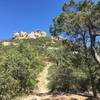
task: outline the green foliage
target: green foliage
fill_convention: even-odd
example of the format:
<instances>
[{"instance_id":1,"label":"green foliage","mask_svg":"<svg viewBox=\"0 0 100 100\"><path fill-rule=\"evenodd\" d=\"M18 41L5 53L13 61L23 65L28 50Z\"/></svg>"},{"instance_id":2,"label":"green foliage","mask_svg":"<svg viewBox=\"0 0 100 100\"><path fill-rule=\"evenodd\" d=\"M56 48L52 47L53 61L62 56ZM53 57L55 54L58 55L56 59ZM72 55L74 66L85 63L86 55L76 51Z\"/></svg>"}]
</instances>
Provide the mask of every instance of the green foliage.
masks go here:
<instances>
[{"instance_id":1,"label":"green foliage","mask_svg":"<svg viewBox=\"0 0 100 100\"><path fill-rule=\"evenodd\" d=\"M98 79L100 74L100 70L99 66L95 63L93 59L89 58L88 59L89 63L88 61L89 66L88 67L86 63L85 62L84 58L85 56L83 52L85 51L80 47L76 45L78 44L76 44L68 41L64 41L64 43L63 41L61 45L60 43L60 46L58 50L52 52L51 55L51 56L53 60L54 64L53 66L49 68L49 79L50 81L48 87L52 90L50 91L55 91L55 90L59 92L63 91L64 92L73 92L71 93L90 91L92 86L91 85L91 81L90 77L91 75L95 77L96 81L95 79L95 85L100 83ZM91 69L91 73L90 71Z\"/></svg>"},{"instance_id":2,"label":"green foliage","mask_svg":"<svg viewBox=\"0 0 100 100\"><path fill-rule=\"evenodd\" d=\"M38 55L36 57L36 54L40 51L37 51L33 48L32 47L28 42L26 44L25 41L22 42L18 44L20 45L14 46L10 46L4 47L0 49L0 56L1 54L0 59L0 100L10 100L15 96L27 93L31 93L35 87L37 82L37 75L38 75L40 71L42 71L44 65L42 59L40 59Z\"/></svg>"},{"instance_id":3,"label":"green foliage","mask_svg":"<svg viewBox=\"0 0 100 100\"><path fill-rule=\"evenodd\" d=\"M83 76L84 74L82 70L78 68L76 70L76 66L74 64L73 66L72 59L73 58L75 57L72 50L71 51L72 47L72 44L67 42L67 44L66 42L67 46L65 48L62 43L63 48L61 48L57 51L54 53L53 58L54 60L52 61L55 61L55 65L53 65L50 69L49 73L50 75L49 80L50 78L49 89L50 87L52 91L54 90L66 92L64 91L69 92L75 91L76 88L78 91L77 85L80 85L77 83L76 85L76 78L77 80L77 81L84 78L85 77L86 79L86 76ZM83 73L83 75L79 75L82 73Z\"/></svg>"},{"instance_id":4,"label":"green foliage","mask_svg":"<svg viewBox=\"0 0 100 100\"><path fill-rule=\"evenodd\" d=\"M33 91L37 84L37 77L39 73L43 70L44 62L42 62L47 60L53 63L53 64L49 69L49 82L48 86L51 90L52 91L56 90L60 92L60 91L73 92L82 92L86 91L91 90L91 77L89 76L92 76L95 83L97 89L100 91L100 85L99 87L100 81L100 69L93 59L92 58L88 52L87 57L87 63L86 61L86 57L84 49L80 40L76 39L78 40L75 42L71 42L66 40L62 41L63 40L56 41L52 40L49 38L37 38L39 39L19 40L13 40L11 45L7 46L2 46L0 49L0 100L10 100L17 96L27 93L31 93ZM13 45L14 42L17 45ZM97 47L97 49L99 53L99 49Z\"/></svg>"},{"instance_id":5,"label":"green foliage","mask_svg":"<svg viewBox=\"0 0 100 100\"><path fill-rule=\"evenodd\" d=\"M54 31L52 31L53 35L55 32L55 30L57 30L59 31L58 34L62 33L66 33L66 36L67 34L69 40L73 42L78 44L80 46L80 50L78 51L80 55L76 55L76 57L72 57L71 61L72 61L73 66L82 65L79 67L83 69L85 66L86 70L83 70L85 73L86 71L89 78L92 87L92 91L94 95L94 97L97 97L96 89L96 85L98 82L98 76L100 79L100 77L97 73L99 72L95 69L99 69L100 72L100 57L98 51L100 51L99 49L96 49L100 46L98 45L96 45L97 38L95 37L100 36L100 2L100 1L96 2L91 0L81 0L78 2L74 2L74 0L70 0L68 3L64 3L63 9L63 13L62 11L59 16L56 17L56 21L53 20L53 22L52 27ZM79 58L83 60L84 63L81 63L80 60L78 61ZM82 54L83 52L83 56ZM67 50L66 51L67 53ZM94 74L95 73L97 74Z\"/></svg>"}]
</instances>

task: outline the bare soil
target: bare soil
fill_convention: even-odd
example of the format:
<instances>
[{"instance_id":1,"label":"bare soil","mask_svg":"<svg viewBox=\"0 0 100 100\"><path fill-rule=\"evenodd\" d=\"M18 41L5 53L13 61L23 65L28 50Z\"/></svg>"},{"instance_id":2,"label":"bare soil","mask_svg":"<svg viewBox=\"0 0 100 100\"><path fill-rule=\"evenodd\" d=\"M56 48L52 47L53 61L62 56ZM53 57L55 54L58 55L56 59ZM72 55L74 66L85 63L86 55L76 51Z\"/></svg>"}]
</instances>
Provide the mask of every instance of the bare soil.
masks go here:
<instances>
[{"instance_id":1,"label":"bare soil","mask_svg":"<svg viewBox=\"0 0 100 100\"><path fill-rule=\"evenodd\" d=\"M87 100L88 97L83 96L79 95L71 94L66 94L56 95L44 94L40 95L42 94L39 94L35 95L31 95L20 98L20 100Z\"/></svg>"}]
</instances>

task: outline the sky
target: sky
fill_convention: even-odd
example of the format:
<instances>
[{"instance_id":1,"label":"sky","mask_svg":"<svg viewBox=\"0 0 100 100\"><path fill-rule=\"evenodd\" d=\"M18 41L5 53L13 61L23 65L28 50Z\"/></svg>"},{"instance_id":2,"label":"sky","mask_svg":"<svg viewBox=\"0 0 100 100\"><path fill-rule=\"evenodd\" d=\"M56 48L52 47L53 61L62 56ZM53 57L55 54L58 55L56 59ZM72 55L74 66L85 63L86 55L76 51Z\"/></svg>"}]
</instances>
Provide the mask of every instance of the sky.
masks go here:
<instances>
[{"instance_id":1,"label":"sky","mask_svg":"<svg viewBox=\"0 0 100 100\"><path fill-rule=\"evenodd\" d=\"M37 29L40 29L49 33L49 26L52 22L53 17L59 15L62 9L61 9L64 2L68 0L0 0L0 40L6 39L10 39L12 36L13 32L17 32L24 31L29 32L33 31Z\"/></svg>"}]
</instances>

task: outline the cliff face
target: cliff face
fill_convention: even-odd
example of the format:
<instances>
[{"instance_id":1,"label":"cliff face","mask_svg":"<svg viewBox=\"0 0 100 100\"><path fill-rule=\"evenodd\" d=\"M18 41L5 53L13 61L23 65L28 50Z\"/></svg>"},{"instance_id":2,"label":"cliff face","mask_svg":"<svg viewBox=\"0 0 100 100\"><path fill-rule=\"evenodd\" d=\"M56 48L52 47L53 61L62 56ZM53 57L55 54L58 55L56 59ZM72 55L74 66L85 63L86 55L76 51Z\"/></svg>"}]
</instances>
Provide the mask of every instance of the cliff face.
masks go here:
<instances>
[{"instance_id":1,"label":"cliff face","mask_svg":"<svg viewBox=\"0 0 100 100\"><path fill-rule=\"evenodd\" d=\"M41 37L47 37L47 33L43 31L34 31L29 33L25 32L17 32L13 33L12 39L28 39L32 38L35 39Z\"/></svg>"}]
</instances>

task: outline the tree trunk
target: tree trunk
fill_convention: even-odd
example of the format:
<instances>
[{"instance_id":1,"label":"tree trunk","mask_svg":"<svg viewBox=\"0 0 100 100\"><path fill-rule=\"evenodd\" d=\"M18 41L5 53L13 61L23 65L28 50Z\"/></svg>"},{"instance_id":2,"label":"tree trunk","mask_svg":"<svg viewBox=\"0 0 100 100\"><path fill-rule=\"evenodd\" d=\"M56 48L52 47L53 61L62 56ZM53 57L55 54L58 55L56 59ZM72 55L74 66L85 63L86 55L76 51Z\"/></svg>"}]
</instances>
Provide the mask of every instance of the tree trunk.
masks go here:
<instances>
[{"instance_id":1,"label":"tree trunk","mask_svg":"<svg viewBox=\"0 0 100 100\"><path fill-rule=\"evenodd\" d=\"M88 65L89 73L91 84L92 88L92 92L94 97L95 98L99 97L97 95L95 83L95 78L92 74L91 67L92 66Z\"/></svg>"},{"instance_id":2,"label":"tree trunk","mask_svg":"<svg viewBox=\"0 0 100 100\"><path fill-rule=\"evenodd\" d=\"M94 97L97 98L97 94L95 84L94 80L95 82L95 79L92 74L91 67L88 62L87 53L88 53L86 44L85 33L86 35L85 31L82 35L83 43L85 53L86 59L85 57L85 61L88 67L90 79L91 81L92 90L93 94Z\"/></svg>"},{"instance_id":3,"label":"tree trunk","mask_svg":"<svg viewBox=\"0 0 100 100\"><path fill-rule=\"evenodd\" d=\"M97 94L95 84L93 77L91 77L92 90L93 94L94 97L97 98Z\"/></svg>"},{"instance_id":4,"label":"tree trunk","mask_svg":"<svg viewBox=\"0 0 100 100\"><path fill-rule=\"evenodd\" d=\"M89 27L89 32L91 43L91 53L94 59L100 67L100 57L97 53L95 49L95 40L96 36L93 34L92 33L91 29Z\"/></svg>"},{"instance_id":5,"label":"tree trunk","mask_svg":"<svg viewBox=\"0 0 100 100\"><path fill-rule=\"evenodd\" d=\"M88 63L87 61L87 64L89 72L89 77L91 82L92 90L92 91L94 98L95 98L99 97L97 95L95 82L95 78L92 73L94 72L91 71L91 67Z\"/></svg>"}]
</instances>

